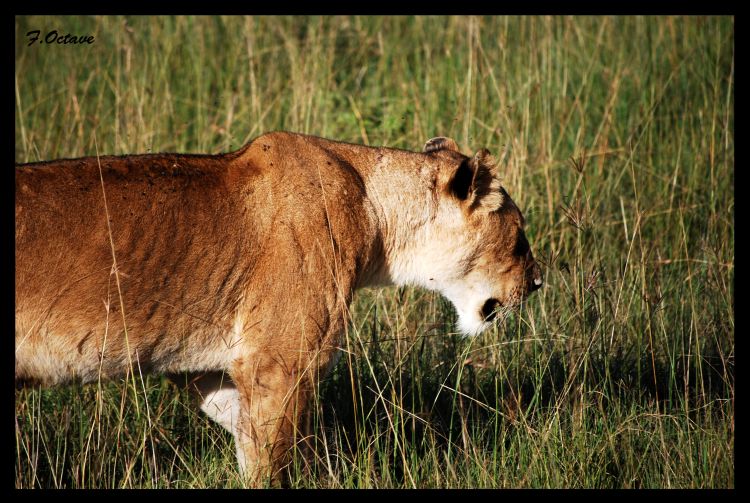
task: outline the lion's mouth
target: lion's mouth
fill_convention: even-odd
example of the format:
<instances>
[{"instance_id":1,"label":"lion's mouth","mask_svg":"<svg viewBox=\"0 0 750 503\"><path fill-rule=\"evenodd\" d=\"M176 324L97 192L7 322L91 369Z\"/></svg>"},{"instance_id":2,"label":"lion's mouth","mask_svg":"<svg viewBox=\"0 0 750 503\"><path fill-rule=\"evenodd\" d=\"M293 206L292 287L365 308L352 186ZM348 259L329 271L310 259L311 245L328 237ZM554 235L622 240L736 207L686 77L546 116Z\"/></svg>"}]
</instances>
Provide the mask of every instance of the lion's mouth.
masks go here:
<instances>
[{"instance_id":1,"label":"lion's mouth","mask_svg":"<svg viewBox=\"0 0 750 503\"><path fill-rule=\"evenodd\" d=\"M490 322L494 320L497 314L497 309L502 306L502 303L498 300L494 298L489 298L483 305L481 310L481 314L483 318L486 322Z\"/></svg>"}]
</instances>

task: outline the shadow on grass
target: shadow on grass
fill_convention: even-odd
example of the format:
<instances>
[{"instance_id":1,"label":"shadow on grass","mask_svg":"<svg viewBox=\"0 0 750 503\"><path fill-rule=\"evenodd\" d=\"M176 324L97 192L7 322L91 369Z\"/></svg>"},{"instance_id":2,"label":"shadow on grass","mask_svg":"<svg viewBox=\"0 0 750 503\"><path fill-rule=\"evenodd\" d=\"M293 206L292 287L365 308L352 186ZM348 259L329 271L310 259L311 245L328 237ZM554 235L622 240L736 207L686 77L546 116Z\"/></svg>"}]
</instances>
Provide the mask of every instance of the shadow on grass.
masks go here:
<instances>
[{"instance_id":1,"label":"shadow on grass","mask_svg":"<svg viewBox=\"0 0 750 503\"><path fill-rule=\"evenodd\" d=\"M378 357L370 360L373 370L362 358L353 360L353 370L344 358L320 387L318 416L315 420L315 436L327 435L327 449L349 460L361 455L362 443L356 439L392 436L394 416L398 416L398 433L417 457L437 448L439 459L461 452L468 431L473 447L491 452L496 446L498 429L507 432L545 418L554 411L562 411L561 421L570 421L583 391L597 391L599 413L616 415L633 406L662 411L683 410L697 411L701 405L716 399L732 398L734 387L734 360L723 358L719 350L705 350L701 358L677 358L671 363L645 355L590 356L580 361L558 350L547 357L543 368L533 363L539 356L521 355L515 366L501 371L470 362L462 366L417 367L415 374L402 368L395 376ZM16 485L39 487L120 487L128 479L136 486L190 486L185 477L186 465L194 470L235 464L231 436L190 406L190 397L164 380L150 378L146 386L153 428L131 400L121 400L124 384L112 382L105 387L103 414L91 445L92 421L96 420L96 387L75 385L50 390L16 391L16 436L23 441L16 443ZM387 468L391 484L405 483L402 458L391 451ZM326 478L326 467L321 465L324 455L319 448L306 477ZM232 474L212 479L211 485L232 485ZM610 460L607 470L617 487L617 463ZM450 344L445 344L441 358L458 358ZM347 443L336 440L344 437L353 441Z\"/></svg>"}]
</instances>

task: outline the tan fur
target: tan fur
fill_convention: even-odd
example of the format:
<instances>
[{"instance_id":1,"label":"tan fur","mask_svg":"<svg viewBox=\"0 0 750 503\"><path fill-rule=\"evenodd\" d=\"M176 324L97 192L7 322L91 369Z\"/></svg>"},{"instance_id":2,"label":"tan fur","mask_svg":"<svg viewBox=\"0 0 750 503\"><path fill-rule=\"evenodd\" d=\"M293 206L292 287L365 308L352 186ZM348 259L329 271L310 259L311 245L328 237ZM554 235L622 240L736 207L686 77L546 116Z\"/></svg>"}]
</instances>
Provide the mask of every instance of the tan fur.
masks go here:
<instances>
[{"instance_id":1,"label":"tan fur","mask_svg":"<svg viewBox=\"0 0 750 503\"><path fill-rule=\"evenodd\" d=\"M491 297L506 306L515 305L542 281L530 252L514 253L524 223L519 211L500 187L496 169L485 150L470 158L458 152L454 140L443 139L424 153L348 144L305 135L278 132L262 135L237 152L213 156L165 154L61 160L16 166L16 381L52 385L75 379L84 382L125 375L131 367L147 372L186 376L204 411L234 434L240 465L252 485L280 478L312 390L334 363L352 295L357 287L382 284L415 284L441 291L456 304L464 331L474 334L486 325L481 309Z\"/></svg>"}]
</instances>

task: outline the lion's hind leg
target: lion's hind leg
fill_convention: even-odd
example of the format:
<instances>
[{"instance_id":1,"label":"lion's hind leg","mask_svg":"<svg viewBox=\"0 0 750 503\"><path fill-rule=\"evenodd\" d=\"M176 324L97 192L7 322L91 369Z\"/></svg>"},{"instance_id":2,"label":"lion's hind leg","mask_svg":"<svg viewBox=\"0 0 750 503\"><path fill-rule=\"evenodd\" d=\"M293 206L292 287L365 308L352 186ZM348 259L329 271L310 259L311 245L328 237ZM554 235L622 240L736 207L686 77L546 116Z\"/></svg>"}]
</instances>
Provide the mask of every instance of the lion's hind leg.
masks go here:
<instances>
[{"instance_id":1,"label":"lion's hind leg","mask_svg":"<svg viewBox=\"0 0 750 503\"><path fill-rule=\"evenodd\" d=\"M210 373L181 376L170 376L171 379L181 386L186 386L197 401L201 410L233 435L240 472L244 472L246 468L246 461L243 449L240 448L239 433L240 409L240 395L234 383L226 372L211 372Z\"/></svg>"}]
</instances>

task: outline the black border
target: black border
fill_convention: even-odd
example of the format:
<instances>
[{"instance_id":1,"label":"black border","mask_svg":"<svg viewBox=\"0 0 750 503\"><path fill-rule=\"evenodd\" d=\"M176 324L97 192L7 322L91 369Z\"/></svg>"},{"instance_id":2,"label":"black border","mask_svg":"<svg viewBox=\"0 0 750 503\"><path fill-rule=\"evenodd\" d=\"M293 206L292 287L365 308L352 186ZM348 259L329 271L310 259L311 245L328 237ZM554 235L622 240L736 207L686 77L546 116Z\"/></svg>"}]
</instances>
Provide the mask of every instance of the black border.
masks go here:
<instances>
[{"instance_id":1,"label":"black border","mask_svg":"<svg viewBox=\"0 0 750 503\"><path fill-rule=\"evenodd\" d=\"M484 2L460 3L413 2L407 5L389 4L383 1L364 3L303 3L291 0L279 3L217 0L197 1L160 0L156 3L110 2L98 2L69 0L56 2L40 1L25 5L12 4L13 16L8 16L7 35L12 60L5 67L14 69L13 76L6 76L5 83L13 138L9 134L10 151L15 163L15 17L35 14L56 15L128 15L220 14L287 15L316 14L321 15L462 15L474 14L497 15L707 15L734 15L735 70L733 92L735 115L735 139L737 126L737 109L742 100L736 91L742 68L738 63L736 46L742 37L737 29L738 14L740 10L738 2L715 1L711 2L659 0L614 3L610 1L572 2L561 0L543 0L495 3ZM673 496L680 498L720 496L734 498L740 493L736 489L682 490L639 490L636 494L623 490L577 490L565 490L564 496L600 497L603 493L612 498L653 497ZM5 244L4 264L8 269L4 278L14 278L15 256L14 236L15 232L14 186L16 178L7 170L7 190L14 192L3 199L4 205L3 233L9 237ZM8 482L5 489L12 488L13 496L27 489L15 489L15 436L9 433L15 429L15 423L8 430L7 450L10 467L6 468ZM9 312L8 319L14 319L15 311L10 299L15 295L15 279L12 293L8 285L4 290L3 304ZM8 374L15 365L14 349L9 347L6 353ZM740 156L735 148L735 195L742 169L738 170ZM737 488L737 452L738 440L745 437L735 430L735 488ZM85 490L76 492L76 497L98 497L101 490ZM15 419L15 388L8 403ZM478 496L494 495L495 491L470 490ZM351 490L332 490L325 494L335 496ZM741 407L735 407L735 425L738 416L742 417ZM283 494L260 489L259 495ZM734 301L736 310L737 276L735 271ZM736 369L735 381L741 381L742 372ZM41 490L40 495L49 495L56 490ZM736 227L737 201L735 197L734 221ZM402 492L398 490L384 490L388 493ZM553 496L560 490L547 491ZM184 492L179 489L169 492Z\"/></svg>"}]
</instances>

